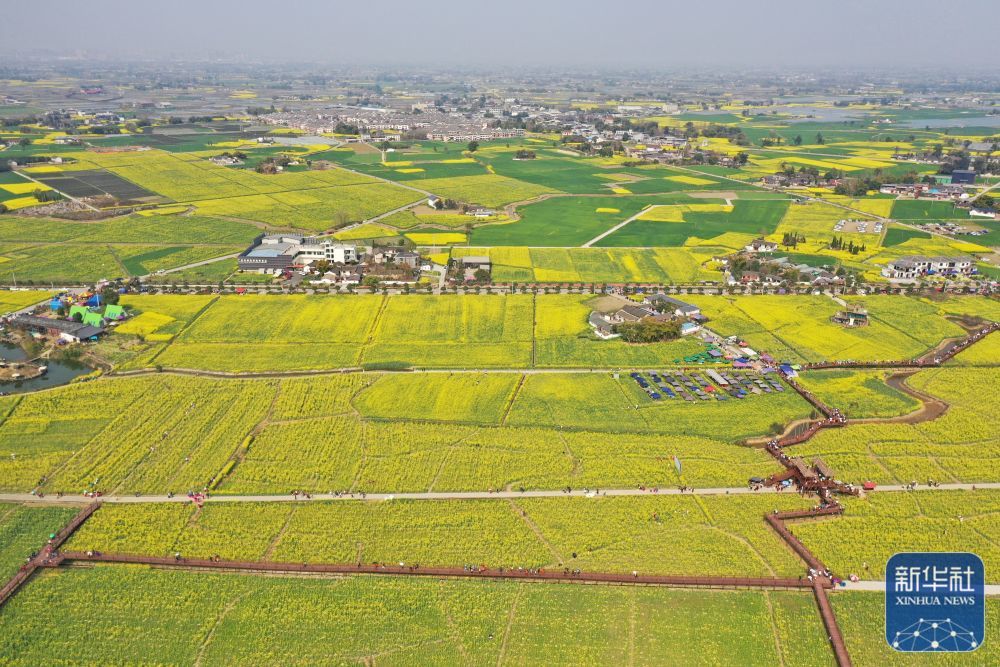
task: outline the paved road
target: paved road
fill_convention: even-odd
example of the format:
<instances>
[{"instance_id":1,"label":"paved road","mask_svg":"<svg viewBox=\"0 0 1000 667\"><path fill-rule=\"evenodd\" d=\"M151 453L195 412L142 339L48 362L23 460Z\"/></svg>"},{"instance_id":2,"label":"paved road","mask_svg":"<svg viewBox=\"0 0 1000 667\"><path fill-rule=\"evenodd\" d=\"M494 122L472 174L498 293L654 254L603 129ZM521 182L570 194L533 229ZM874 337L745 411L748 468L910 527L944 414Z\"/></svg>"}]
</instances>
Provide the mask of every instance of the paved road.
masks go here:
<instances>
[{"instance_id":1,"label":"paved road","mask_svg":"<svg viewBox=\"0 0 1000 667\"><path fill-rule=\"evenodd\" d=\"M140 277L140 279L146 279L160 275L173 273L217 262L228 259L237 258L240 253L234 253L217 257L193 263L164 270L160 273L156 274L148 274Z\"/></svg>"},{"instance_id":2,"label":"paved road","mask_svg":"<svg viewBox=\"0 0 1000 667\"><path fill-rule=\"evenodd\" d=\"M772 488L754 491L746 487L729 487L703 488L682 492L676 487L638 490L638 488L589 490L575 489L569 493L559 490L499 491L389 493L367 493L363 498L370 501L413 500L468 500L566 497L587 498L624 496L677 495L764 495L778 493L795 493L790 491L780 492ZM248 502L345 501L362 499L361 494L343 494L339 496L316 493L308 499L302 496L284 495L217 495L209 497L206 502ZM59 504L64 503L86 503L94 500L80 495L65 495L60 498L52 494L41 497L28 493L0 493L0 502L25 502ZM170 497L164 495L124 495L120 496L104 496L100 500L110 503L182 503L190 501L184 494ZM933 488L923 484L917 486L915 491L944 490L1000 489L1000 483L962 484L943 484ZM908 490L902 485L877 486L876 492L899 492Z\"/></svg>"},{"instance_id":3,"label":"paved road","mask_svg":"<svg viewBox=\"0 0 1000 667\"><path fill-rule=\"evenodd\" d=\"M619 230L638 218L651 207L648 205L640 211L622 222L583 244L581 247L588 248L590 247L595 243Z\"/></svg>"}]
</instances>

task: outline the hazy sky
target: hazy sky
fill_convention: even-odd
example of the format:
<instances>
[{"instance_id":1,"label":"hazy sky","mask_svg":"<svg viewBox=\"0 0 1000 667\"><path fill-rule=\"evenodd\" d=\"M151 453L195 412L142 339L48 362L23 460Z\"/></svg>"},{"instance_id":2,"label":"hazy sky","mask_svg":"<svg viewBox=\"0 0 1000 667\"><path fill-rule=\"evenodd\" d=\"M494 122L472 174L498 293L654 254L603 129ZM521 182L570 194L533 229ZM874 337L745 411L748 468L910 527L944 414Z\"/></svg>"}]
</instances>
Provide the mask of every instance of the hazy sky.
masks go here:
<instances>
[{"instance_id":1,"label":"hazy sky","mask_svg":"<svg viewBox=\"0 0 1000 667\"><path fill-rule=\"evenodd\" d=\"M824 0L625 0L621 2L586 0L375 0L171 0L153 3L142 0L53 0L41 4L23 0L4 0L0 32L0 52L29 54L44 50L130 57L213 58L336 63L566 66L571 65L647 66L652 69L684 65L827 67L836 64L886 66L941 64L968 65L980 70L998 66L997 27L1000 22L1000 0Z\"/></svg>"}]
</instances>

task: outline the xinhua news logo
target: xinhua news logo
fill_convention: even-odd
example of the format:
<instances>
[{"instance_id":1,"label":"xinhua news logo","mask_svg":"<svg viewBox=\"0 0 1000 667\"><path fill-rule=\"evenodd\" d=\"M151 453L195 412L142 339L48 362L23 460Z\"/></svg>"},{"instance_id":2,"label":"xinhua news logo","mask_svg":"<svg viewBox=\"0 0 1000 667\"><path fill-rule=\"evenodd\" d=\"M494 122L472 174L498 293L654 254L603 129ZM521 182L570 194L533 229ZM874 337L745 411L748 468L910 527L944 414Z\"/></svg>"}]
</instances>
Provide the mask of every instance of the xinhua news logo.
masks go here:
<instances>
[{"instance_id":1,"label":"xinhua news logo","mask_svg":"<svg viewBox=\"0 0 1000 667\"><path fill-rule=\"evenodd\" d=\"M886 570L886 640L893 649L903 652L973 652L984 642L985 624L984 564L977 555L969 553L898 553L889 560Z\"/></svg>"}]
</instances>

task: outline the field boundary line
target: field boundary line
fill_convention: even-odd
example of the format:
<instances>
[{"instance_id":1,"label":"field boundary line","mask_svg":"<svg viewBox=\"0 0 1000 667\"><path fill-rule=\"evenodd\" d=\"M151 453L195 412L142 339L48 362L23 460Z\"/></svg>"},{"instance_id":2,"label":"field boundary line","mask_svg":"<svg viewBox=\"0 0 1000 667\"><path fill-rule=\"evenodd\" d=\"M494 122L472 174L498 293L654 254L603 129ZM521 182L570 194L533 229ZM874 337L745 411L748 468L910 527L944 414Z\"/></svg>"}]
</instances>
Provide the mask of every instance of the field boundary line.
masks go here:
<instances>
[{"instance_id":1,"label":"field boundary line","mask_svg":"<svg viewBox=\"0 0 1000 667\"><path fill-rule=\"evenodd\" d=\"M244 593L228 602L215 619L212 626L208 631L200 643L196 659L194 663L194 667L201 667L204 655L218 628L232 609L244 599L250 593Z\"/></svg>"},{"instance_id":2,"label":"field boundary line","mask_svg":"<svg viewBox=\"0 0 1000 667\"><path fill-rule=\"evenodd\" d=\"M519 506L513 499L508 498L508 503L511 509L515 514L535 535L539 540L557 560L559 567L566 561L563 557L547 539L541 530L524 509Z\"/></svg>"},{"instance_id":3,"label":"field boundary line","mask_svg":"<svg viewBox=\"0 0 1000 667\"><path fill-rule=\"evenodd\" d=\"M775 613L774 607L770 598L770 591L765 590L762 595L767 606L776 649L778 658L779 666L784 667L786 663L785 661L784 648L780 639L780 634Z\"/></svg>"},{"instance_id":4,"label":"field boundary line","mask_svg":"<svg viewBox=\"0 0 1000 667\"><path fill-rule=\"evenodd\" d=\"M292 520L297 512L299 505L293 505L287 516L281 528L272 539L261 556L260 560L268 560L275 550L288 529Z\"/></svg>"},{"instance_id":5,"label":"field boundary line","mask_svg":"<svg viewBox=\"0 0 1000 667\"><path fill-rule=\"evenodd\" d=\"M178 333L173 336L170 341L154 354L147 362L151 364L190 328L215 304L219 301L220 296L216 295L185 324ZM158 372L156 368L152 368L153 372Z\"/></svg>"},{"instance_id":6,"label":"field boundary line","mask_svg":"<svg viewBox=\"0 0 1000 667\"><path fill-rule=\"evenodd\" d=\"M526 381L527 375L525 374L521 374L520 378L511 393L498 426L506 426L510 413Z\"/></svg>"},{"instance_id":7,"label":"field boundary line","mask_svg":"<svg viewBox=\"0 0 1000 667\"><path fill-rule=\"evenodd\" d=\"M500 648L497 657L497 667L501 667L506 654L510 635L516 613L517 607L523 593L523 589L519 588L514 597L507 615L507 621L505 625L504 632Z\"/></svg>"},{"instance_id":8,"label":"field boundary line","mask_svg":"<svg viewBox=\"0 0 1000 667\"><path fill-rule=\"evenodd\" d=\"M369 348L374 342L377 335L384 311L387 309L389 301L387 295L382 294L378 310L372 320L363 342L359 345L357 355L355 358L358 366L364 372L363 367L365 356Z\"/></svg>"}]
</instances>

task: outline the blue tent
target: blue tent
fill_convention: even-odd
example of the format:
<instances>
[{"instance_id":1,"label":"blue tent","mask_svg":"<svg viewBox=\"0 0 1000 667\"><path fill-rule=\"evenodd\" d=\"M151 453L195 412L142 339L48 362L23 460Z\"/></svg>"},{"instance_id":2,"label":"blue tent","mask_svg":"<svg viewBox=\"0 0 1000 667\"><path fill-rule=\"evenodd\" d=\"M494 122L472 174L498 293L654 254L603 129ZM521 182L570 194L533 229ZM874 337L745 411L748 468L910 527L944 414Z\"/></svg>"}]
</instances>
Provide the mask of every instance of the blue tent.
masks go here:
<instances>
[{"instance_id":1,"label":"blue tent","mask_svg":"<svg viewBox=\"0 0 1000 667\"><path fill-rule=\"evenodd\" d=\"M95 294L89 298L86 302L86 306L100 306L101 299L99 294Z\"/></svg>"},{"instance_id":2,"label":"blue tent","mask_svg":"<svg viewBox=\"0 0 1000 667\"><path fill-rule=\"evenodd\" d=\"M56 311L64 305L61 300L57 298L53 298L50 302L50 308L52 311Z\"/></svg>"}]
</instances>

